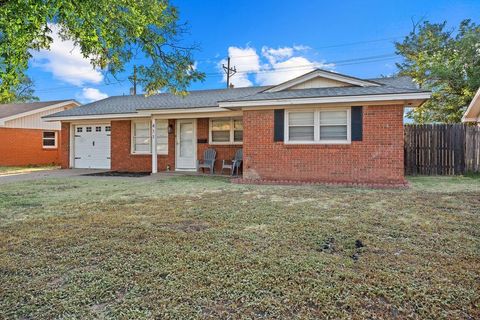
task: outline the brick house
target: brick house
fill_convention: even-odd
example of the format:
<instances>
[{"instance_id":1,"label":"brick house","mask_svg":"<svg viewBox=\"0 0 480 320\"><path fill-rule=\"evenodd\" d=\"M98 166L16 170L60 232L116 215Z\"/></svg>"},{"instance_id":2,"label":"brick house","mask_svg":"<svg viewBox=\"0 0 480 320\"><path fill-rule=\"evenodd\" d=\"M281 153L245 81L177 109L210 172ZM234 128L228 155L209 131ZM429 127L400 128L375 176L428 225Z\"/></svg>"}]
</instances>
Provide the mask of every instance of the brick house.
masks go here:
<instances>
[{"instance_id":1,"label":"brick house","mask_svg":"<svg viewBox=\"0 0 480 320\"><path fill-rule=\"evenodd\" d=\"M60 164L60 158L59 143L61 125L59 121L53 122L46 122L42 117L72 108L80 104L73 100L61 100L57 101L6 104L0 105L0 166L18 166L31 165Z\"/></svg>"},{"instance_id":2,"label":"brick house","mask_svg":"<svg viewBox=\"0 0 480 320\"><path fill-rule=\"evenodd\" d=\"M236 150L244 148L243 181L276 181L387 184L396 185L405 183L403 165L403 115L405 106L416 107L430 97L430 93L419 89L407 78L382 78L365 80L322 70L315 70L292 80L272 86L193 91L185 97L165 93L149 96L122 96L112 97L70 110L51 115L46 119L62 121L62 167L104 168L116 171L136 171L153 172L169 170L196 170L196 159L201 159L205 148L214 148L217 152L216 171L220 170L222 160L232 159Z\"/></svg>"}]
</instances>

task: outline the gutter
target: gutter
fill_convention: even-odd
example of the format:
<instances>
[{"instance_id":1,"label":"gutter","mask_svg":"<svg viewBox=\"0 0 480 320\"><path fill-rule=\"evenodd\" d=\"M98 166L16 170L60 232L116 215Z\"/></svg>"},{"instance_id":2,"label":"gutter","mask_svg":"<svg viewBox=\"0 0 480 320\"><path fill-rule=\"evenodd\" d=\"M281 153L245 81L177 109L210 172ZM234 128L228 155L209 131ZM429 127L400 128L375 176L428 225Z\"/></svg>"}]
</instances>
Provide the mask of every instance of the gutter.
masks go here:
<instances>
[{"instance_id":1,"label":"gutter","mask_svg":"<svg viewBox=\"0 0 480 320\"><path fill-rule=\"evenodd\" d=\"M365 95L349 96L327 97L296 98L267 99L263 100L228 101L222 101L218 103L220 107L232 109L239 108L263 106L291 105L300 104L315 104L338 103L348 103L365 102L405 100L425 100L431 98L431 92L416 92L414 93L388 94Z\"/></svg>"}]
</instances>

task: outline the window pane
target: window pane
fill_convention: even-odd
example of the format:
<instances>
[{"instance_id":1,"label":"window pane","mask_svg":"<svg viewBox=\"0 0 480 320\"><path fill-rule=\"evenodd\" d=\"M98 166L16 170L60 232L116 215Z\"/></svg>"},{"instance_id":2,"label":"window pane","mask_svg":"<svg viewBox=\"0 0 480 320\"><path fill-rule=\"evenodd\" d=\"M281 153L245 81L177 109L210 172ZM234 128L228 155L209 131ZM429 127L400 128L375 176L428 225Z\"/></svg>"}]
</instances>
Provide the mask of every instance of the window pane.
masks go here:
<instances>
[{"instance_id":1,"label":"window pane","mask_svg":"<svg viewBox=\"0 0 480 320\"><path fill-rule=\"evenodd\" d=\"M55 140L53 139L44 139L43 142L43 146L55 146Z\"/></svg>"},{"instance_id":2,"label":"window pane","mask_svg":"<svg viewBox=\"0 0 480 320\"><path fill-rule=\"evenodd\" d=\"M164 129L168 129L168 120L157 120L156 122L157 130Z\"/></svg>"},{"instance_id":3,"label":"window pane","mask_svg":"<svg viewBox=\"0 0 480 320\"><path fill-rule=\"evenodd\" d=\"M136 144L135 147L135 152L150 152L151 150L150 151L150 146L147 144Z\"/></svg>"},{"instance_id":4,"label":"window pane","mask_svg":"<svg viewBox=\"0 0 480 320\"><path fill-rule=\"evenodd\" d=\"M151 139L150 134L150 123L145 121L140 121L142 122L134 122L133 135L134 152L143 152L147 153L151 152L150 139Z\"/></svg>"},{"instance_id":5,"label":"window pane","mask_svg":"<svg viewBox=\"0 0 480 320\"><path fill-rule=\"evenodd\" d=\"M149 137L150 135L150 131L148 130L141 129L137 129L135 132L135 136L138 137Z\"/></svg>"},{"instance_id":6,"label":"window pane","mask_svg":"<svg viewBox=\"0 0 480 320\"><path fill-rule=\"evenodd\" d=\"M150 141L150 139L145 137L135 137L134 139L134 143L137 145L142 144L149 145Z\"/></svg>"},{"instance_id":7,"label":"window pane","mask_svg":"<svg viewBox=\"0 0 480 320\"><path fill-rule=\"evenodd\" d=\"M101 132L101 127L99 126L97 126L95 131L97 132Z\"/></svg>"},{"instance_id":8,"label":"window pane","mask_svg":"<svg viewBox=\"0 0 480 320\"><path fill-rule=\"evenodd\" d=\"M168 144L166 143L157 143L157 154L168 154Z\"/></svg>"},{"instance_id":9,"label":"window pane","mask_svg":"<svg viewBox=\"0 0 480 320\"><path fill-rule=\"evenodd\" d=\"M145 122L136 122L134 125L134 135L137 137L149 137L150 135L150 127L149 123Z\"/></svg>"},{"instance_id":10,"label":"window pane","mask_svg":"<svg viewBox=\"0 0 480 320\"><path fill-rule=\"evenodd\" d=\"M149 122L135 122L135 129L138 130L148 130L150 129L150 125Z\"/></svg>"},{"instance_id":11,"label":"window pane","mask_svg":"<svg viewBox=\"0 0 480 320\"><path fill-rule=\"evenodd\" d=\"M212 131L212 141L215 142L229 142L230 140L230 131Z\"/></svg>"},{"instance_id":12,"label":"window pane","mask_svg":"<svg viewBox=\"0 0 480 320\"><path fill-rule=\"evenodd\" d=\"M166 135L162 137L157 135L157 153L160 154L168 154L168 138ZM161 132L166 130L160 130Z\"/></svg>"},{"instance_id":13,"label":"window pane","mask_svg":"<svg viewBox=\"0 0 480 320\"><path fill-rule=\"evenodd\" d=\"M86 127L86 132L91 132L92 131L92 127Z\"/></svg>"},{"instance_id":14,"label":"window pane","mask_svg":"<svg viewBox=\"0 0 480 320\"><path fill-rule=\"evenodd\" d=\"M320 112L320 125L326 125L335 124L333 125L340 124L347 124L347 111L322 111L324 112Z\"/></svg>"},{"instance_id":15,"label":"window pane","mask_svg":"<svg viewBox=\"0 0 480 320\"><path fill-rule=\"evenodd\" d=\"M46 138L55 138L55 132L43 132L43 137Z\"/></svg>"},{"instance_id":16,"label":"window pane","mask_svg":"<svg viewBox=\"0 0 480 320\"><path fill-rule=\"evenodd\" d=\"M106 132L110 132L111 131L111 127L110 126L106 126L105 129Z\"/></svg>"},{"instance_id":17,"label":"window pane","mask_svg":"<svg viewBox=\"0 0 480 320\"><path fill-rule=\"evenodd\" d=\"M168 137L168 121L166 120L157 120L156 124L157 126L156 134L157 138L157 142L161 139L165 138L166 140Z\"/></svg>"},{"instance_id":18,"label":"window pane","mask_svg":"<svg viewBox=\"0 0 480 320\"><path fill-rule=\"evenodd\" d=\"M243 131L236 131L238 130L234 131L234 142L242 142L243 140Z\"/></svg>"},{"instance_id":19,"label":"window pane","mask_svg":"<svg viewBox=\"0 0 480 320\"><path fill-rule=\"evenodd\" d=\"M77 133L81 133L83 130L83 128L81 127L77 127L77 131L76 129Z\"/></svg>"},{"instance_id":20,"label":"window pane","mask_svg":"<svg viewBox=\"0 0 480 320\"><path fill-rule=\"evenodd\" d=\"M315 127L312 126L308 127L289 127L289 140L294 141L313 141L314 139L314 128Z\"/></svg>"},{"instance_id":21,"label":"window pane","mask_svg":"<svg viewBox=\"0 0 480 320\"><path fill-rule=\"evenodd\" d=\"M314 112L292 112L290 113L289 114L289 125L292 126L310 126L314 124Z\"/></svg>"},{"instance_id":22,"label":"window pane","mask_svg":"<svg viewBox=\"0 0 480 320\"><path fill-rule=\"evenodd\" d=\"M230 120L212 120L212 131L221 131L230 130Z\"/></svg>"},{"instance_id":23,"label":"window pane","mask_svg":"<svg viewBox=\"0 0 480 320\"><path fill-rule=\"evenodd\" d=\"M237 120L234 120L234 130L243 130L243 120L239 119L235 119Z\"/></svg>"},{"instance_id":24,"label":"window pane","mask_svg":"<svg viewBox=\"0 0 480 320\"><path fill-rule=\"evenodd\" d=\"M347 140L347 126L342 125L344 126L321 126L320 129L320 140Z\"/></svg>"}]
</instances>

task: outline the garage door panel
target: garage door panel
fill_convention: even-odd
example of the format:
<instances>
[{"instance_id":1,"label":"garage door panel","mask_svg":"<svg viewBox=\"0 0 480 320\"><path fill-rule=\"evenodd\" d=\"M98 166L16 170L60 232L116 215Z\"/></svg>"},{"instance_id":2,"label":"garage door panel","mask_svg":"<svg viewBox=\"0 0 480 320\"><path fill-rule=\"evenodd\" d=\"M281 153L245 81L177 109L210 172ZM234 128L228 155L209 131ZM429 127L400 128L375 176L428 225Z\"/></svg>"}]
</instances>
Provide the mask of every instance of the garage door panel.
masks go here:
<instances>
[{"instance_id":1,"label":"garage door panel","mask_svg":"<svg viewBox=\"0 0 480 320\"><path fill-rule=\"evenodd\" d=\"M109 131L110 125L106 124L102 125L88 125L76 126L75 130L74 149L74 159L75 157L74 166L76 168L87 168L110 169L111 140Z\"/></svg>"}]
</instances>

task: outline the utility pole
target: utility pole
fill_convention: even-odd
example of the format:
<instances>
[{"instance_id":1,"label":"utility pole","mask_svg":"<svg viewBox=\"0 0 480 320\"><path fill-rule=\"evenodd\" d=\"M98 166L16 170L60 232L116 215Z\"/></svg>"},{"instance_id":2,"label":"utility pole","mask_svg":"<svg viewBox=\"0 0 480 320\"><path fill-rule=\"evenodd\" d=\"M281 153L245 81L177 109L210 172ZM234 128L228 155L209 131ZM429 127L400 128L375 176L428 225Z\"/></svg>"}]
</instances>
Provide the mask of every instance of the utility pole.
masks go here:
<instances>
[{"instance_id":1,"label":"utility pole","mask_svg":"<svg viewBox=\"0 0 480 320\"><path fill-rule=\"evenodd\" d=\"M129 78L133 85L133 88L131 88L131 95L133 95L135 96L137 92L137 68L135 64L133 70L133 75L130 77Z\"/></svg>"},{"instance_id":2,"label":"utility pole","mask_svg":"<svg viewBox=\"0 0 480 320\"><path fill-rule=\"evenodd\" d=\"M231 68L230 65L230 57L228 57L227 64L227 66L226 67L223 63L222 66L227 76L227 88L230 88L230 77L231 77L237 72L236 67Z\"/></svg>"}]
</instances>

